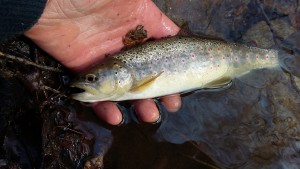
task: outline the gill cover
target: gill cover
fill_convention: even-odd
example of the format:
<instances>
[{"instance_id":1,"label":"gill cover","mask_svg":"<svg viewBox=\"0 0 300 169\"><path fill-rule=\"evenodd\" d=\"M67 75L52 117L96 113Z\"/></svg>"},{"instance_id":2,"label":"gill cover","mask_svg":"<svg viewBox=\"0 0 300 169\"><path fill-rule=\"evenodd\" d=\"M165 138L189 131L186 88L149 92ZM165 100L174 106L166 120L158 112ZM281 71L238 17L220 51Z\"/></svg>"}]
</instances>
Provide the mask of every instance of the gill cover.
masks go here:
<instances>
[{"instance_id":1,"label":"gill cover","mask_svg":"<svg viewBox=\"0 0 300 169\"><path fill-rule=\"evenodd\" d=\"M112 59L111 61L113 73L114 73L115 83L116 88L115 89L116 91L114 92L118 95L115 96L121 96L127 92L131 89L135 78L134 79L134 75L131 70L131 69L121 62L115 59Z\"/></svg>"},{"instance_id":2,"label":"gill cover","mask_svg":"<svg viewBox=\"0 0 300 169\"><path fill-rule=\"evenodd\" d=\"M106 62L99 67L98 70L98 82L97 84L98 96L106 100L112 100L121 96L127 92L131 87L133 82L133 78L129 68L121 62L115 59L112 58Z\"/></svg>"}]
</instances>

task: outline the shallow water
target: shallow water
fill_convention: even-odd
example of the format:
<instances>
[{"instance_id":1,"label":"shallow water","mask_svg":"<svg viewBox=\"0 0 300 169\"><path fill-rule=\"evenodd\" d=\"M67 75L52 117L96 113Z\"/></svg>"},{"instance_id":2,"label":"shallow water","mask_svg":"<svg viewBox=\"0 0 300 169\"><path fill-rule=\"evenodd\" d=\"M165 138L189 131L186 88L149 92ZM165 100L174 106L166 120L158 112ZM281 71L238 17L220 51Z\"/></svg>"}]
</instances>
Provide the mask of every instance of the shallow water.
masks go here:
<instances>
[{"instance_id":1,"label":"shallow water","mask_svg":"<svg viewBox=\"0 0 300 169\"><path fill-rule=\"evenodd\" d=\"M299 152L299 140L300 134L299 130L298 113L300 109L300 98L298 93L290 87L288 81L280 79L281 81L276 80L262 88L257 88L246 85L238 80L234 80L234 85L228 90L217 92L206 92L193 94L183 98L183 107L178 113L168 113L154 136L160 140L180 144L192 140L201 146L201 150L207 154L222 168L292 168L300 165Z\"/></svg>"},{"instance_id":2,"label":"shallow water","mask_svg":"<svg viewBox=\"0 0 300 169\"><path fill-rule=\"evenodd\" d=\"M276 71L263 69L254 71L247 75L242 80L234 79L232 88L214 92L205 91L199 92L183 97L183 108L176 113L166 113L160 126L154 136L157 140L180 144L191 141L195 141L199 149L209 156L221 168L296 168L300 166L299 142L300 134L299 126L300 96L296 86L291 79L296 77L291 77L280 70ZM187 1L172 0L158 3L172 19L185 25L192 34L205 35L222 38L226 40L267 48L278 46L285 46L297 52L299 45L297 41L299 25L298 1L264 1L264 3L257 1L199 1L193 0Z\"/></svg>"}]
</instances>

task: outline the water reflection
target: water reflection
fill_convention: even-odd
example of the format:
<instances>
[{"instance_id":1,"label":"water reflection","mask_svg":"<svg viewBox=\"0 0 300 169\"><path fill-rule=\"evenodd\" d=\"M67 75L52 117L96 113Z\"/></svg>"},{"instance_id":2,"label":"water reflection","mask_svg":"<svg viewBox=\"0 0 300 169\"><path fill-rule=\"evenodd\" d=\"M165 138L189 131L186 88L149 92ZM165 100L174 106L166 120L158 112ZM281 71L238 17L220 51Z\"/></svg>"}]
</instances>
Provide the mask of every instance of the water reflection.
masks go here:
<instances>
[{"instance_id":1,"label":"water reflection","mask_svg":"<svg viewBox=\"0 0 300 169\"><path fill-rule=\"evenodd\" d=\"M299 148L299 122L300 100L298 88L300 85L298 77L293 77L281 71L263 69L254 71L240 79L235 79L233 85L230 89L217 92L200 92L184 97L182 109L176 113L166 113L162 123L154 136L157 140L180 144L194 140L200 149L212 158L214 162L222 168L296 168L300 167ZM297 53L300 48L299 41L299 12L297 12L298 5L297 1L217 1L188 1L173 0L168 3L158 3L173 20L187 23L187 27L195 34L205 34L229 40L265 48L284 46L294 51L297 58L296 64L298 68L300 61ZM183 13L184 9L189 9L189 15ZM293 74L299 77L298 71Z\"/></svg>"},{"instance_id":2,"label":"water reflection","mask_svg":"<svg viewBox=\"0 0 300 169\"><path fill-rule=\"evenodd\" d=\"M298 164L299 160L295 160L299 155L296 145L298 144L299 132L299 125L297 115L300 109L299 96L289 83L288 78L284 80L280 79L269 84L262 88L251 87L236 79L231 89L220 92L213 93L209 92L197 93L183 98L183 107L178 113L166 113L167 115L163 121L155 136L160 140L180 144L188 141L193 140L202 145L202 150L210 156L217 164L223 168L228 167L230 168L243 167L255 168L255 166L278 167L278 160L286 165L293 165Z\"/></svg>"}]
</instances>

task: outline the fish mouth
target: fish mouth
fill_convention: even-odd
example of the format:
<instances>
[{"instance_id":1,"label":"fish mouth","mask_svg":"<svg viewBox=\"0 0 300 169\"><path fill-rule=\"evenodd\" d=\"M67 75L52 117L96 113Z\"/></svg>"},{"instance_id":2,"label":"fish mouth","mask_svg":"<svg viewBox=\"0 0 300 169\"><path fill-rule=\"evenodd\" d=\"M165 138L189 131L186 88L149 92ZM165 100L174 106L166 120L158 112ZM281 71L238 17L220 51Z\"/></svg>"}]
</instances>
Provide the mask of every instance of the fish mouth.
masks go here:
<instances>
[{"instance_id":1,"label":"fish mouth","mask_svg":"<svg viewBox=\"0 0 300 169\"><path fill-rule=\"evenodd\" d=\"M72 99L84 102L94 102L98 100L92 98L96 97L95 96L87 92L83 89L79 87L72 86L70 87L69 88L69 95Z\"/></svg>"},{"instance_id":2,"label":"fish mouth","mask_svg":"<svg viewBox=\"0 0 300 169\"><path fill-rule=\"evenodd\" d=\"M83 102L90 103L95 102L104 101L107 99L105 98L100 98L97 96L87 92L82 92L80 93L74 93L70 95L72 99Z\"/></svg>"},{"instance_id":3,"label":"fish mouth","mask_svg":"<svg viewBox=\"0 0 300 169\"><path fill-rule=\"evenodd\" d=\"M69 93L70 95L83 93L87 91L82 87L82 85L74 83L70 85L69 88Z\"/></svg>"},{"instance_id":4,"label":"fish mouth","mask_svg":"<svg viewBox=\"0 0 300 169\"><path fill-rule=\"evenodd\" d=\"M107 95L100 93L94 88L84 83L74 83L69 86L69 95L72 99L84 102L95 102L104 101L108 100L112 98L110 95Z\"/></svg>"},{"instance_id":5,"label":"fish mouth","mask_svg":"<svg viewBox=\"0 0 300 169\"><path fill-rule=\"evenodd\" d=\"M85 90L81 88L77 87L73 86L75 87L72 86L70 87L69 88L69 94L71 95L83 93L87 90Z\"/></svg>"},{"instance_id":6,"label":"fish mouth","mask_svg":"<svg viewBox=\"0 0 300 169\"><path fill-rule=\"evenodd\" d=\"M68 89L68 94L71 98L75 100L82 101L86 94L88 94L85 92L87 91L79 87L74 86L70 86Z\"/></svg>"},{"instance_id":7,"label":"fish mouth","mask_svg":"<svg viewBox=\"0 0 300 169\"><path fill-rule=\"evenodd\" d=\"M69 90L69 95L72 99L77 100L83 102L95 102L99 101L99 98L94 94L90 92L89 93L89 89L85 84L79 83L74 83L70 85Z\"/></svg>"},{"instance_id":8,"label":"fish mouth","mask_svg":"<svg viewBox=\"0 0 300 169\"><path fill-rule=\"evenodd\" d=\"M86 89L85 89L83 84L79 83L73 83L68 87L68 91L67 93L71 98L76 100L81 101L86 100L83 98L86 98L88 94L89 95L90 95L89 92L88 93ZM90 97L92 96L88 96Z\"/></svg>"}]
</instances>

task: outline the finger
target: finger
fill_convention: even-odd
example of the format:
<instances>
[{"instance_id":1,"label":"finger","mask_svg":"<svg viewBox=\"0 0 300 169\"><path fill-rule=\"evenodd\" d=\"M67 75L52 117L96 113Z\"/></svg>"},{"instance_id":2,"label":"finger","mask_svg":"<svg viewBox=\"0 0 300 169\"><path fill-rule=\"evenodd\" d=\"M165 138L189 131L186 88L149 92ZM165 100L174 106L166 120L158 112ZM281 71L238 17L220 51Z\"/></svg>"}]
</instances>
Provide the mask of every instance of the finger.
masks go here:
<instances>
[{"instance_id":1,"label":"finger","mask_svg":"<svg viewBox=\"0 0 300 169\"><path fill-rule=\"evenodd\" d=\"M154 123L155 122L159 119L160 115L158 108L157 108L155 103L152 99L149 99L145 100L138 100L133 102L133 103L135 110L136 113L139 119L140 120L144 122L150 123Z\"/></svg>"},{"instance_id":2,"label":"finger","mask_svg":"<svg viewBox=\"0 0 300 169\"><path fill-rule=\"evenodd\" d=\"M173 95L165 96L160 99L163 104L168 111L171 112L175 112L179 110L181 106L181 98L179 94L175 94Z\"/></svg>"},{"instance_id":3,"label":"finger","mask_svg":"<svg viewBox=\"0 0 300 169\"><path fill-rule=\"evenodd\" d=\"M148 31L148 37L159 38L169 36L173 36L177 34L179 32L180 28L163 13L160 10L154 3L155 2L150 1L147 6L144 12L144 16L145 15L143 24Z\"/></svg>"},{"instance_id":4,"label":"finger","mask_svg":"<svg viewBox=\"0 0 300 169\"><path fill-rule=\"evenodd\" d=\"M93 106L95 112L98 117L103 120L109 124L113 125L117 125L121 123L122 121L122 114L116 105L112 102L97 102L99 103L94 103Z\"/></svg>"}]
</instances>

